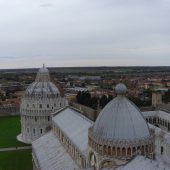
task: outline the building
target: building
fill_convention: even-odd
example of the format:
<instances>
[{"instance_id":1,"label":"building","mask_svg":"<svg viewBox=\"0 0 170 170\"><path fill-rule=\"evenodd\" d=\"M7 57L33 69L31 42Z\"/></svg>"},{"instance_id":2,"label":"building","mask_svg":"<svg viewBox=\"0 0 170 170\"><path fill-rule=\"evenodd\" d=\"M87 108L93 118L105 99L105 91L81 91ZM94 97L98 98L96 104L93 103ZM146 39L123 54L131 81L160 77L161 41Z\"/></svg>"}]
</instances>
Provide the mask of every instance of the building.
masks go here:
<instances>
[{"instance_id":1,"label":"building","mask_svg":"<svg viewBox=\"0 0 170 170\"><path fill-rule=\"evenodd\" d=\"M152 106L154 106L154 107L158 106L162 104L162 93L158 91L154 91L156 92L152 92Z\"/></svg>"},{"instance_id":2,"label":"building","mask_svg":"<svg viewBox=\"0 0 170 170\"><path fill-rule=\"evenodd\" d=\"M64 108L53 115L52 122L52 130L36 140L32 142L33 168L35 170L91 170L101 170L99 169L107 170L112 169L123 170L127 170L131 169L138 170L143 168L147 170L153 169L157 170L160 169L170 170L170 165L166 159L170 154L170 141L168 129L163 129L162 126L156 127L153 122L160 122L159 118L153 119L156 117L156 113L148 112L143 113L130 101L125 97L126 89L125 85L119 83L115 89L117 96L109 103L105 107L100 113L96 121L96 122L91 121L77 110L69 106ZM161 125L166 123L165 121L161 120ZM170 117L167 112L165 116ZM164 141L167 145L162 145Z\"/></svg>"},{"instance_id":3,"label":"building","mask_svg":"<svg viewBox=\"0 0 170 170\"><path fill-rule=\"evenodd\" d=\"M43 67L39 69L38 73L37 74L35 82L29 85L21 101L20 107L21 121L21 134L17 137L19 141L21 141L25 143L30 143L41 136L48 132L51 128L52 114L66 105L66 101L64 97L61 97L60 93L57 87L50 81L50 77L48 69L43 65Z\"/></svg>"}]
</instances>

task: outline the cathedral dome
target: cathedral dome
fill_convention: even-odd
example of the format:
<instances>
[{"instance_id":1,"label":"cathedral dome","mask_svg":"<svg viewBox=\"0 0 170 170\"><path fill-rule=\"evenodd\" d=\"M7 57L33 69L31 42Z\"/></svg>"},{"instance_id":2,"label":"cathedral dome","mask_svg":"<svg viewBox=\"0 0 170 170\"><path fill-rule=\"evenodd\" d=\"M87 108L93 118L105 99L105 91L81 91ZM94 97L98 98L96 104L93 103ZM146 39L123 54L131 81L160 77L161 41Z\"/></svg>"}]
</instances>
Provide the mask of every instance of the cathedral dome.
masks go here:
<instances>
[{"instance_id":1,"label":"cathedral dome","mask_svg":"<svg viewBox=\"0 0 170 170\"><path fill-rule=\"evenodd\" d=\"M97 119L93 128L93 134L102 138L102 139L115 140L122 140L129 141L138 140L149 137L150 135L149 129L147 124L142 114L138 108L130 101L126 98L124 94L126 93L126 86L123 84L118 84L115 89L116 93L117 93L117 97L115 98L106 105L99 115Z\"/></svg>"}]
</instances>

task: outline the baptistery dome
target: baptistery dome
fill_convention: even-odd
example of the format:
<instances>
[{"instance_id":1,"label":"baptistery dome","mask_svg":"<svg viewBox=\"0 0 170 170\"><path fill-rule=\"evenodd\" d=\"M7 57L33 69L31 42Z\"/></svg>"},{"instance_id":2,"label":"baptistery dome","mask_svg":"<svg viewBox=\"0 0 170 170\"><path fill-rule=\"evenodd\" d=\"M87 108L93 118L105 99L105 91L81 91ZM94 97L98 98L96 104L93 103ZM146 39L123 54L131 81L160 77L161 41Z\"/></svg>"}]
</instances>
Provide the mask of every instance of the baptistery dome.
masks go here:
<instances>
[{"instance_id":1,"label":"baptistery dome","mask_svg":"<svg viewBox=\"0 0 170 170\"><path fill-rule=\"evenodd\" d=\"M60 93L57 87L50 81L50 77L48 69L43 65L43 67L39 69L35 81L31 84L30 84L26 90L24 95L21 101L20 107L21 121L21 128L22 132L20 136L18 138L22 141L26 143L30 143L34 140L46 133L50 128L51 124L52 114L66 105L66 101L64 97L61 97Z\"/></svg>"},{"instance_id":2,"label":"baptistery dome","mask_svg":"<svg viewBox=\"0 0 170 170\"><path fill-rule=\"evenodd\" d=\"M126 163L127 160L132 159L135 155L140 154L145 155L149 157L153 157L153 134L151 134L148 125L139 109L128 99L125 96L127 88L124 84L120 83L115 87L115 91L118 95L113 100L108 103L100 113L93 127L89 128L89 144L90 148L89 155L89 160L93 166L97 167L98 170L106 165L116 166Z\"/></svg>"},{"instance_id":3,"label":"baptistery dome","mask_svg":"<svg viewBox=\"0 0 170 170\"><path fill-rule=\"evenodd\" d=\"M38 73L37 74L35 82L34 82L27 87L29 88L27 88L25 93L25 97L32 98L48 99L53 98L58 98L60 95L60 93L58 89L50 80L49 72L47 68L43 65L43 67L39 69Z\"/></svg>"}]
</instances>

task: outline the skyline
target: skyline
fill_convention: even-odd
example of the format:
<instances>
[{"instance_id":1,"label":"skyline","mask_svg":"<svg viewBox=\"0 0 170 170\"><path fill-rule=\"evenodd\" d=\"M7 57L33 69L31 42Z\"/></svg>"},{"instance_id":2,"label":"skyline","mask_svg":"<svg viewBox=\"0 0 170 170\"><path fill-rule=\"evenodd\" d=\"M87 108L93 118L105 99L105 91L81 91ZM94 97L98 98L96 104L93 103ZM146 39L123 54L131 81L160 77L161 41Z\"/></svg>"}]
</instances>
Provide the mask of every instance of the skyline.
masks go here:
<instances>
[{"instance_id":1,"label":"skyline","mask_svg":"<svg viewBox=\"0 0 170 170\"><path fill-rule=\"evenodd\" d=\"M170 1L166 0L136 0L108 0L104 1L100 0L82 0L84 1L76 0L25 0L24 2L20 0L8 1L4 1L0 0L0 15L3 16L0 21L0 69L17 68L40 68L44 62L47 67L102 66L170 66L170 43L170 25L169 21L170 15Z\"/></svg>"}]
</instances>

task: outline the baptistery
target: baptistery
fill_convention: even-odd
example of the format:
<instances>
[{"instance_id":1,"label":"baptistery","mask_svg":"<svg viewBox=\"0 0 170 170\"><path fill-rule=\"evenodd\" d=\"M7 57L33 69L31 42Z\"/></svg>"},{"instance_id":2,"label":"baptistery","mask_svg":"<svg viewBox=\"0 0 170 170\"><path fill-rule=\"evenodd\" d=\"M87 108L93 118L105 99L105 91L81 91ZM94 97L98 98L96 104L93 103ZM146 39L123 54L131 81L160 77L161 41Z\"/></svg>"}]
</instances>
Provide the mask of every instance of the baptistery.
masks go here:
<instances>
[{"instance_id":1,"label":"baptistery","mask_svg":"<svg viewBox=\"0 0 170 170\"><path fill-rule=\"evenodd\" d=\"M51 127L52 114L66 105L66 101L64 97L61 97L59 90L50 80L50 77L48 69L43 65L43 67L39 69L35 81L31 84L30 84L26 90L24 95L21 101L20 107L21 123L21 134L16 138L21 141L26 143L30 143L41 136L45 134Z\"/></svg>"},{"instance_id":2,"label":"baptistery","mask_svg":"<svg viewBox=\"0 0 170 170\"><path fill-rule=\"evenodd\" d=\"M111 167L115 166L119 166L124 164L135 156L139 154L144 155L148 157L153 157L153 135L150 131L148 125L139 109L125 96L127 89L124 84L120 83L115 87L115 91L117 95L113 100L108 103L100 113L93 127L89 128L89 147L90 145L89 154L89 160L92 166L98 169L111 166Z\"/></svg>"}]
</instances>

